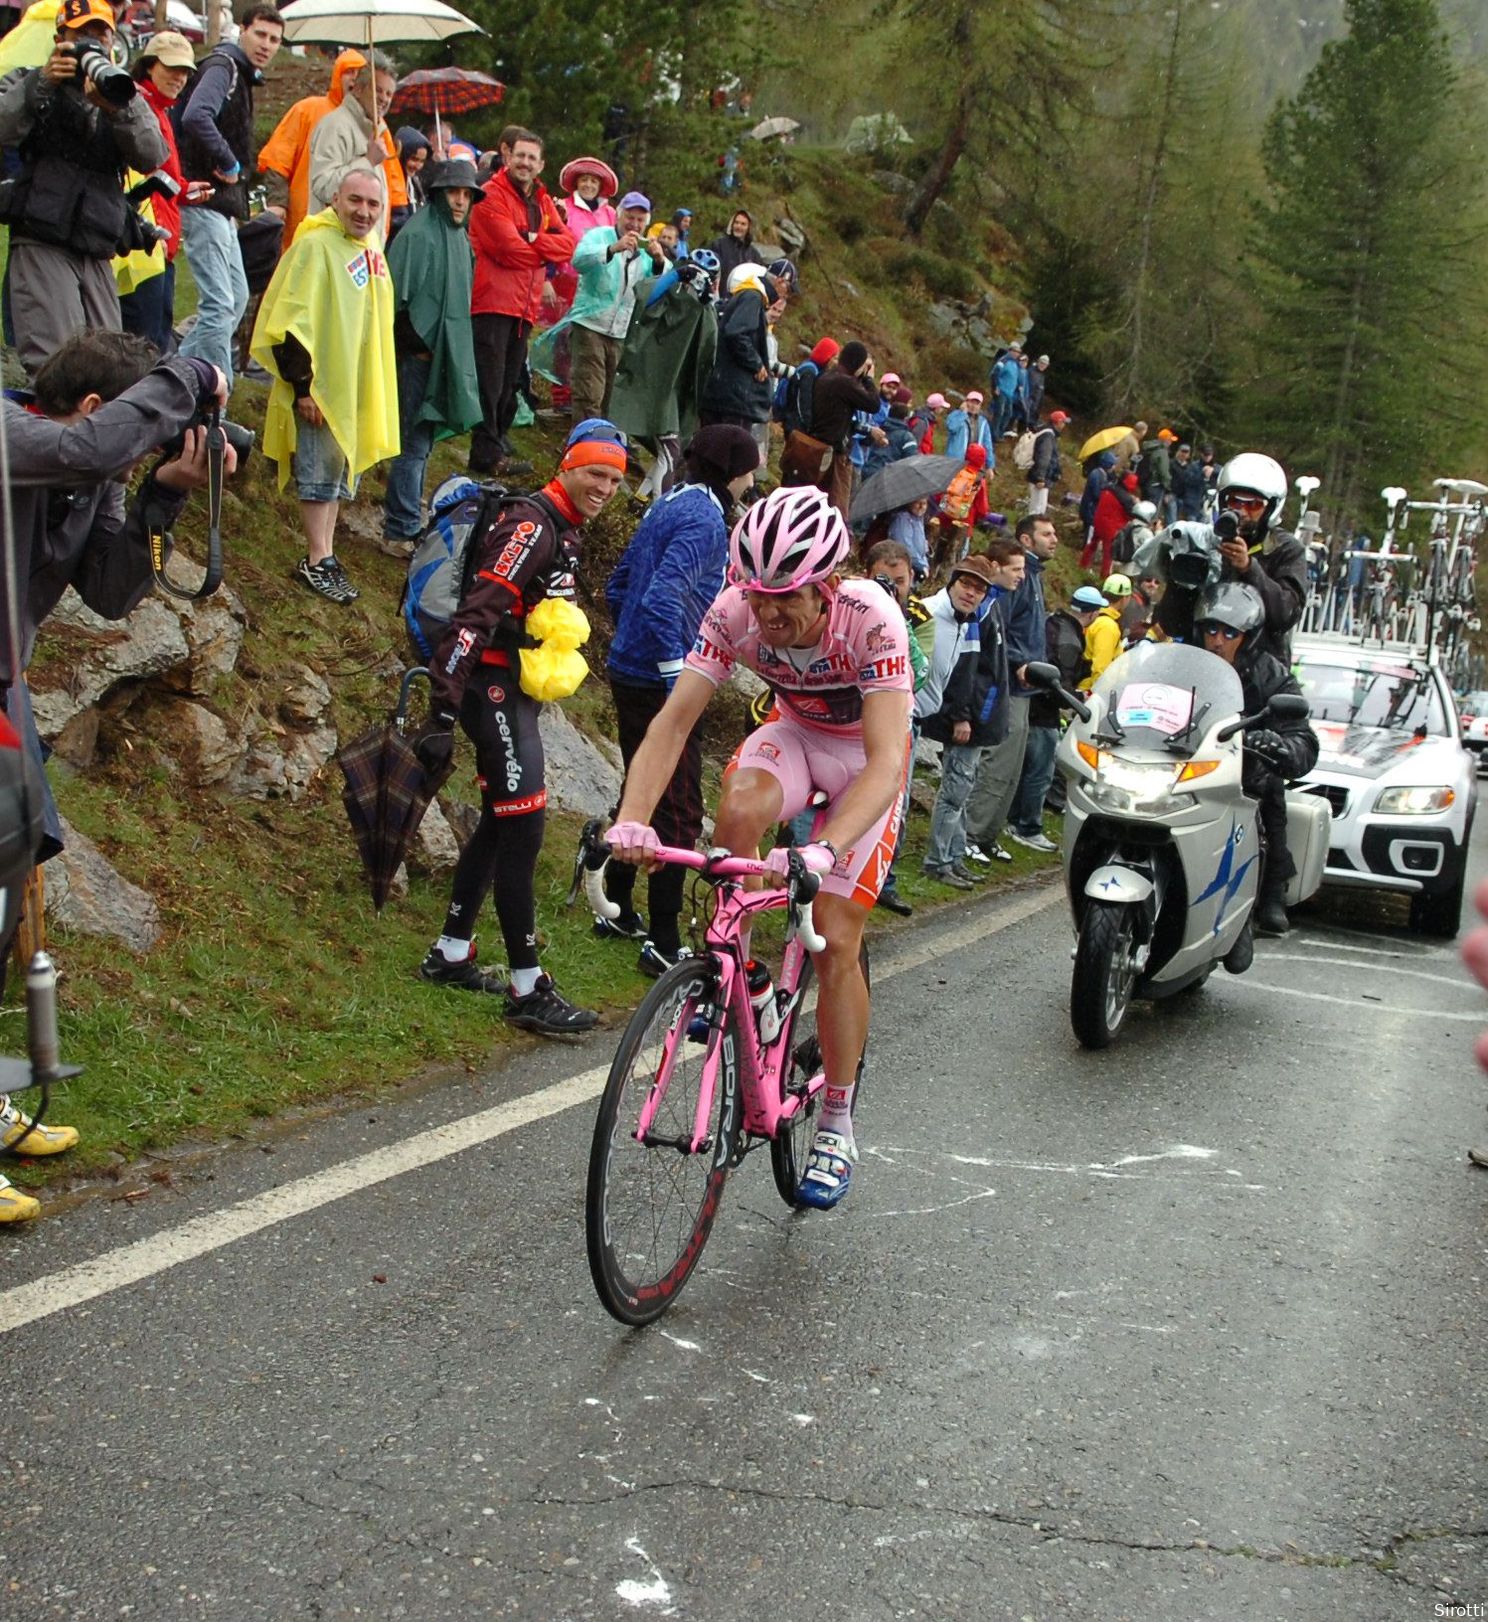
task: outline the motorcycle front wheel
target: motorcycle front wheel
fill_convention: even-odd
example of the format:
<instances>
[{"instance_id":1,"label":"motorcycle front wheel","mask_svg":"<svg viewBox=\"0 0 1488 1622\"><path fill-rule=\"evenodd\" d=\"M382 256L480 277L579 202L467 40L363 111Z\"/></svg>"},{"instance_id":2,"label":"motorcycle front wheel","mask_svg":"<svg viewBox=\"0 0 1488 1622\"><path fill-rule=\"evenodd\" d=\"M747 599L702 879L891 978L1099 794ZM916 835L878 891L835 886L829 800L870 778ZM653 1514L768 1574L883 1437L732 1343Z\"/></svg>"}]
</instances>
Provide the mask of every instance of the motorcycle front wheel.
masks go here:
<instances>
[{"instance_id":1,"label":"motorcycle front wheel","mask_svg":"<svg viewBox=\"0 0 1488 1622\"><path fill-rule=\"evenodd\" d=\"M1118 1032L1129 1009L1137 977L1134 915L1131 906L1090 900L1087 904L1076 949L1071 988L1070 1013L1073 1032L1082 1046L1091 1049L1107 1048Z\"/></svg>"}]
</instances>

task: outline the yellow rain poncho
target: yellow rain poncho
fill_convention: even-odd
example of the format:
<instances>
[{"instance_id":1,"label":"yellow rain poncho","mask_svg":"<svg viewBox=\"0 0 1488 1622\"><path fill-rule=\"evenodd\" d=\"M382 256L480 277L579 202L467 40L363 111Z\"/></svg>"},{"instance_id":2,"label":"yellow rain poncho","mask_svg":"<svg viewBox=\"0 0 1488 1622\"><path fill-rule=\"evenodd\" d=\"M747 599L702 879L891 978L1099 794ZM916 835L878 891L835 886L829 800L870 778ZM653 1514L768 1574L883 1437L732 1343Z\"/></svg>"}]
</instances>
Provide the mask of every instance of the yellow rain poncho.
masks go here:
<instances>
[{"instance_id":1,"label":"yellow rain poncho","mask_svg":"<svg viewBox=\"0 0 1488 1622\"><path fill-rule=\"evenodd\" d=\"M0 40L0 76L20 68L30 68L42 66L51 56L56 30L56 19L62 0L37 0L24 13L17 25Z\"/></svg>"},{"instance_id":2,"label":"yellow rain poncho","mask_svg":"<svg viewBox=\"0 0 1488 1622\"><path fill-rule=\"evenodd\" d=\"M520 656L520 685L528 695L544 703L572 696L589 673L586 661L578 651L590 634L590 625L582 610L571 601L561 598L546 598L535 606L527 617L525 629L540 644L535 648L523 649Z\"/></svg>"},{"instance_id":3,"label":"yellow rain poncho","mask_svg":"<svg viewBox=\"0 0 1488 1622\"><path fill-rule=\"evenodd\" d=\"M273 349L292 334L310 354L312 367L311 396L347 461L351 479L398 452L400 444L393 332L393 291L378 233L359 240L345 231L333 208L308 217L282 258L263 297L251 344L251 355L275 376L265 423L263 452L278 463L280 489L288 484L298 432L293 388L281 378Z\"/></svg>"}]
</instances>

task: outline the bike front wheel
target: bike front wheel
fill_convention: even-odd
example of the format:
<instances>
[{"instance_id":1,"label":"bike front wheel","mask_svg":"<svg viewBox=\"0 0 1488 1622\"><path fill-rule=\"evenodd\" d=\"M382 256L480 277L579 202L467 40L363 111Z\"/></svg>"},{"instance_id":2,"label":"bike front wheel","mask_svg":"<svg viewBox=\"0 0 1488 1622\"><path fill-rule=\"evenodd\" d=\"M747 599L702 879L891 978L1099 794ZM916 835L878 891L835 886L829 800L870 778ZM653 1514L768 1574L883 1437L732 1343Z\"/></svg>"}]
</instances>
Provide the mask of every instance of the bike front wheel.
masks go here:
<instances>
[{"instance_id":1,"label":"bike front wheel","mask_svg":"<svg viewBox=\"0 0 1488 1622\"><path fill-rule=\"evenodd\" d=\"M821 1091L816 1092L789 1122L783 1123L771 1143L771 1165L777 1191L786 1204L794 1208L799 1205L798 1192L814 1140L821 1101ZM778 1039L787 1045L789 1059L783 1080L786 1093L803 1092L811 1078L823 1070L815 1009L803 1014L800 1010L815 980L814 963L808 955L802 971L799 1002L788 1029ZM854 1115L861 1096L867 1045L859 1063L853 1100ZM866 985L871 983L866 942L860 949L859 963Z\"/></svg>"},{"instance_id":2,"label":"bike front wheel","mask_svg":"<svg viewBox=\"0 0 1488 1622\"><path fill-rule=\"evenodd\" d=\"M717 995L716 969L710 959L685 960L664 973L643 1000L621 1038L600 1103L591 1147L586 1190L586 1240L591 1275L602 1304L619 1321L636 1327L653 1321L666 1311L695 1268L714 1222L738 1132L738 1039L729 1014L721 1031L713 1031L711 1017ZM699 1106L716 1051L702 1143L693 1149ZM643 1136L639 1128L646 1112L650 1118Z\"/></svg>"},{"instance_id":3,"label":"bike front wheel","mask_svg":"<svg viewBox=\"0 0 1488 1622\"><path fill-rule=\"evenodd\" d=\"M1123 1024L1131 1002L1137 978L1134 920L1130 906L1091 900L1087 904L1080 930L1072 978L1070 1012L1074 1035L1085 1048L1096 1049L1107 1048Z\"/></svg>"}]
</instances>

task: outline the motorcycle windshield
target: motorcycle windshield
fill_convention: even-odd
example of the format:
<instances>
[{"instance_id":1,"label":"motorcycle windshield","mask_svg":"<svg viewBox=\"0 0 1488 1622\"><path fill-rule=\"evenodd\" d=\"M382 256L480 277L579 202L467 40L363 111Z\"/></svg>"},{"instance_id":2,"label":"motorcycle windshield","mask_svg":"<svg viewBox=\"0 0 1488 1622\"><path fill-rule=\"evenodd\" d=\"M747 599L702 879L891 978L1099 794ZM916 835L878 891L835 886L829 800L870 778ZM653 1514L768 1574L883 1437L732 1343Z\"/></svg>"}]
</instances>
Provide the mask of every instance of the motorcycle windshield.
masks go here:
<instances>
[{"instance_id":1,"label":"motorcycle windshield","mask_svg":"<svg viewBox=\"0 0 1488 1622\"><path fill-rule=\"evenodd\" d=\"M1096 682L1093 693L1103 701L1101 732L1121 740L1129 748L1190 756L1216 722L1242 713L1244 696L1238 675L1223 659L1201 648L1177 643L1142 642L1113 662Z\"/></svg>"}]
</instances>

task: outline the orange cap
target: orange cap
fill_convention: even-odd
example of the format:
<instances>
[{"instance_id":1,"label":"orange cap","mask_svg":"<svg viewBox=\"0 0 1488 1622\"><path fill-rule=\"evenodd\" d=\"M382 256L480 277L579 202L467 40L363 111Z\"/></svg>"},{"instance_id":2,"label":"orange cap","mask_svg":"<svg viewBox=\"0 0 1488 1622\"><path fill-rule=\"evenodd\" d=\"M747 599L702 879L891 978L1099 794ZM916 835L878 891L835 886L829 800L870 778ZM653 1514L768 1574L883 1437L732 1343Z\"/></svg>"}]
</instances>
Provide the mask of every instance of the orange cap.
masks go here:
<instances>
[{"instance_id":1,"label":"orange cap","mask_svg":"<svg viewBox=\"0 0 1488 1622\"><path fill-rule=\"evenodd\" d=\"M1160 441L1174 443L1178 441L1178 435L1169 428L1165 427L1159 430L1157 437Z\"/></svg>"},{"instance_id":2,"label":"orange cap","mask_svg":"<svg viewBox=\"0 0 1488 1622\"><path fill-rule=\"evenodd\" d=\"M108 0L64 0L57 14L59 25L70 29L80 27L92 22L102 22L112 30L117 26L114 11Z\"/></svg>"}]
</instances>

